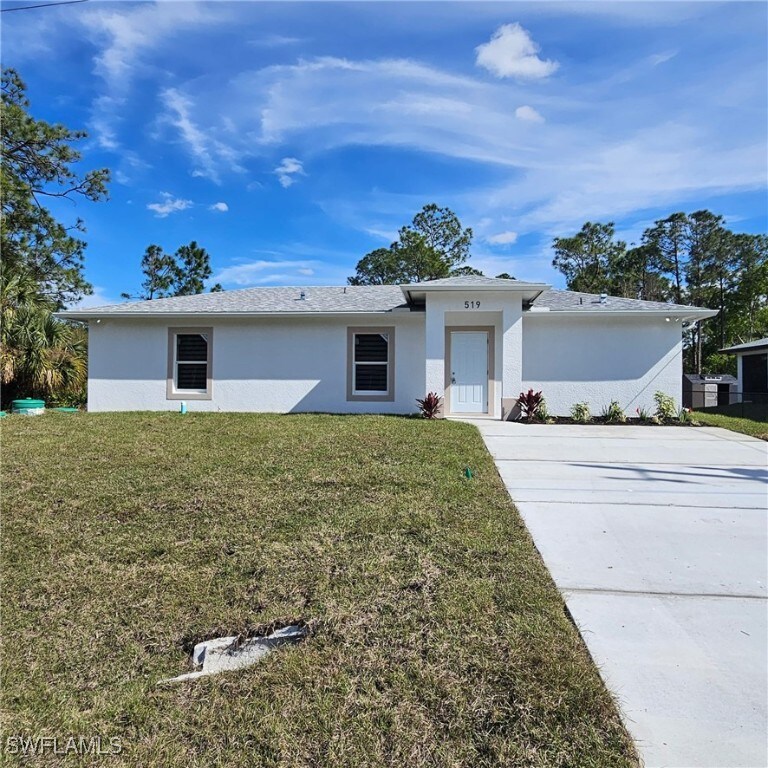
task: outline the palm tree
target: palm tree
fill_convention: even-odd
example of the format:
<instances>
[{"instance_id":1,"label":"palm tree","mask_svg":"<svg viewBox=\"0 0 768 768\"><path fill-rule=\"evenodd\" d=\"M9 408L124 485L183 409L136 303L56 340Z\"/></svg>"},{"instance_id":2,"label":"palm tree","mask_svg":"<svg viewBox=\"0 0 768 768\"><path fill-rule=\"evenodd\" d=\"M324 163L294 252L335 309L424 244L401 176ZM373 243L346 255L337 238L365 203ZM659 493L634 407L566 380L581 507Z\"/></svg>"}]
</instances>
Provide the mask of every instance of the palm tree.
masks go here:
<instances>
[{"instance_id":1,"label":"palm tree","mask_svg":"<svg viewBox=\"0 0 768 768\"><path fill-rule=\"evenodd\" d=\"M77 397L77 393L83 391L87 377L87 332L80 326L58 320L53 315L56 306L41 293L39 284L29 273L4 270L0 280L0 382L3 386L3 402L19 396L32 396L50 400Z\"/></svg>"}]
</instances>

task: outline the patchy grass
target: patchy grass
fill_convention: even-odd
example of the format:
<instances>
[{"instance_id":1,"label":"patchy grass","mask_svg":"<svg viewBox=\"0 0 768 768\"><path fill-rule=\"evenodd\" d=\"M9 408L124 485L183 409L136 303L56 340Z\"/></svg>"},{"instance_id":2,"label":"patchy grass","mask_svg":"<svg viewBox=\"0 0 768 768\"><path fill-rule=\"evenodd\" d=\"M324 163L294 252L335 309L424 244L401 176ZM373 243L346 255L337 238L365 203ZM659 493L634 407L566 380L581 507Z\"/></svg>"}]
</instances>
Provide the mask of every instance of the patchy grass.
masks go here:
<instances>
[{"instance_id":1,"label":"patchy grass","mask_svg":"<svg viewBox=\"0 0 768 768\"><path fill-rule=\"evenodd\" d=\"M704 425L720 427L752 436L764 440L768 441L768 423L745 418L734 417L713 413L708 413L700 411L696 411L692 416L697 421Z\"/></svg>"},{"instance_id":2,"label":"patchy grass","mask_svg":"<svg viewBox=\"0 0 768 768\"><path fill-rule=\"evenodd\" d=\"M510 766L636 766L636 757L616 710L474 427L454 422L368 416L189 414L49 414L35 418L10 418L2 424L3 745L10 734L120 738L123 752L102 760L110 766ZM173 686L157 686L158 679L189 671L188 653L195 641L221 633L247 632L297 618L317 622L313 636L301 644L280 649L251 669ZM48 754L34 758L35 765L78 765L78 757Z\"/></svg>"}]
</instances>

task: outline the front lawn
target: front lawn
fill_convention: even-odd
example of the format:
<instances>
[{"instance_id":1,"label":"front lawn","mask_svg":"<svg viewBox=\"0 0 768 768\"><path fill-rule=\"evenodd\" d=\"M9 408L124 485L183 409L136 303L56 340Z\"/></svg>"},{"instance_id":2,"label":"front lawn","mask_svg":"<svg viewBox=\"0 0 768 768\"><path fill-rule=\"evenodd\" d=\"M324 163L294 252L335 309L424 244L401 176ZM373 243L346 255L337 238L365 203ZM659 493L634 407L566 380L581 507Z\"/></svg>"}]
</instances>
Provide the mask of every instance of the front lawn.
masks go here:
<instances>
[{"instance_id":1,"label":"front lawn","mask_svg":"<svg viewBox=\"0 0 768 768\"><path fill-rule=\"evenodd\" d=\"M123 751L100 761L108 766L291 766L436 766L637 766L634 751L613 704L474 427L456 422L365 416L193 414L47 414L41 417L11 417L2 423L3 748L9 764L8 736L81 736L119 739ZM251 669L171 686L157 686L157 680L189 671L189 652L196 641L224 634L251 633L294 619L317 622L314 634L301 644L280 649ZM34 765L81 764L74 755L55 755L49 750Z\"/></svg>"},{"instance_id":2,"label":"front lawn","mask_svg":"<svg viewBox=\"0 0 768 768\"><path fill-rule=\"evenodd\" d=\"M720 427L752 436L764 440L768 440L768 423L745 418L736 417L719 414L696 411L693 415L694 419L704 425Z\"/></svg>"}]
</instances>

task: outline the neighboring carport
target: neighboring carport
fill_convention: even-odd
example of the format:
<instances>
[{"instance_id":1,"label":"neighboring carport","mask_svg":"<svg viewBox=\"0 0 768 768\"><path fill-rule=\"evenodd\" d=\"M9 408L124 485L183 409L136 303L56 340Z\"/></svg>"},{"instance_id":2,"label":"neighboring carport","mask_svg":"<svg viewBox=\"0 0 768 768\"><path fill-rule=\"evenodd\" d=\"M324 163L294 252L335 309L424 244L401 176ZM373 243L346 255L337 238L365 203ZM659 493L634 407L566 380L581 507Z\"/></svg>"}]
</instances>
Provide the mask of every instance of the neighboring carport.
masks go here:
<instances>
[{"instance_id":1,"label":"neighboring carport","mask_svg":"<svg viewBox=\"0 0 768 768\"><path fill-rule=\"evenodd\" d=\"M539 425L476 420L501 475L610 688L614 691L647 766L767 766L768 700L768 603L765 596L768 565L767 511L768 443L717 428Z\"/></svg>"}]
</instances>

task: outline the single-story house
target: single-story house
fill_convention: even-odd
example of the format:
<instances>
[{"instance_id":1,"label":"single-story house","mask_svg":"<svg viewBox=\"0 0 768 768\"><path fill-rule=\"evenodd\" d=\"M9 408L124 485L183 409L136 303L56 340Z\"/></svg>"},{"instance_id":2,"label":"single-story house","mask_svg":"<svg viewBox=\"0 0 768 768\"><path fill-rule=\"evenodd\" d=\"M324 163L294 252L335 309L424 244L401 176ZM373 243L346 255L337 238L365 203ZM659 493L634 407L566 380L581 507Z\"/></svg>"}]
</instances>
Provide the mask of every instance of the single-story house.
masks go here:
<instances>
[{"instance_id":1,"label":"single-story house","mask_svg":"<svg viewBox=\"0 0 768 768\"><path fill-rule=\"evenodd\" d=\"M721 352L735 354L737 361L737 370L738 390L740 399L758 402L768 402L768 337L750 342L722 349Z\"/></svg>"},{"instance_id":2,"label":"single-story house","mask_svg":"<svg viewBox=\"0 0 768 768\"><path fill-rule=\"evenodd\" d=\"M466 275L406 285L254 288L65 311L58 316L89 323L89 411L176 410L184 400L191 410L284 412L405 413L416 411L416 400L432 390L444 398L443 414L509 418L521 390L543 390L550 413L567 416L573 403L587 401L595 414L614 399L632 416L637 407L653 408L653 394L660 389L681 402L683 325L717 314L709 309L550 289L547 284Z\"/></svg>"}]
</instances>

